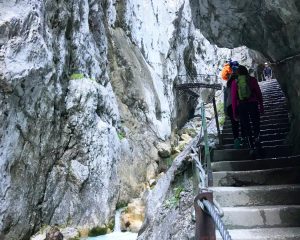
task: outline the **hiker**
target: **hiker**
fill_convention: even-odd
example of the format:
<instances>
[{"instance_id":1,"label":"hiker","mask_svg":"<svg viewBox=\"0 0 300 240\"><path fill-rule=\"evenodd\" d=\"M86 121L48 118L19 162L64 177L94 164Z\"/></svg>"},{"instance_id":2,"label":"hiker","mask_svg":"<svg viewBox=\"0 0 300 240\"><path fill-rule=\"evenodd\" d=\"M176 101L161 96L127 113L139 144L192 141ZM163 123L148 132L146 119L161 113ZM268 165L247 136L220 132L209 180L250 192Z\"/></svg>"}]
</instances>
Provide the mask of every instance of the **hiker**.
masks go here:
<instances>
[{"instance_id":1,"label":"hiker","mask_svg":"<svg viewBox=\"0 0 300 240\"><path fill-rule=\"evenodd\" d=\"M264 79L267 81L272 79L272 70L270 66L269 66L267 62L266 61L265 66L263 72Z\"/></svg>"},{"instance_id":2,"label":"hiker","mask_svg":"<svg viewBox=\"0 0 300 240\"><path fill-rule=\"evenodd\" d=\"M264 114L264 110L262 94L256 78L250 76L246 67L241 65L239 65L237 72L238 78L237 76L236 81L232 81L231 88L232 102L232 106L233 116L235 120L240 120L241 128L242 139L242 143L244 147L256 148L260 151L261 147L259 136L260 132L260 114ZM252 123L252 127L251 128L250 119Z\"/></svg>"},{"instance_id":3,"label":"hiker","mask_svg":"<svg viewBox=\"0 0 300 240\"><path fill-rule=\"evenodd\" d=\"M222 79L226 81L227 81L226 86L224 90L224 111L226 115L230 118L233 136L234 138L234 148L239 150L241 142L239 136L239 121L235 120L233 116L232 106L231 87L232 81L236 80L237 74L236 74L238 67L238 62L229 60L227 63L226 62L222 71Z\"/></svg>"}]
</instances>

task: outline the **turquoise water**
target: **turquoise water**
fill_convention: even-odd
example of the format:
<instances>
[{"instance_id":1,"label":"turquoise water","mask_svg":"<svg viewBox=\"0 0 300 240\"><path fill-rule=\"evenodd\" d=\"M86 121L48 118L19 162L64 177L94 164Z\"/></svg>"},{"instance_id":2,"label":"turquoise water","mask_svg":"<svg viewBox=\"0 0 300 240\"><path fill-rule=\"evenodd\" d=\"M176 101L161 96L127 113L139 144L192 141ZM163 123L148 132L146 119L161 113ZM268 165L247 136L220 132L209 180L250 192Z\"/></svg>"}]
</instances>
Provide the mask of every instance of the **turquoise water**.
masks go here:
<instances>
[{"instance_id":1,"label":"turquoise water","mask_svg":"<svg viewBox=\"0 0 300 240\"><path fill-rule=\"evenodd\" d=\"M112 233L96 237L91 237L85 239L89 240L136 240L137 238L137 233L125 232L114 232ZM82 240L84 240L83 238Z\"/></svg>"},{"instance_id":2,"label":"turquoise water","mask_svg":"<svg viewBox=\"0 0 300 240\"><path fill-rule=\"evenodd\" d=\"M115 216L115 223L114 232L108 234L95 237L82 238L82 240L136 240L138 235L137 233L125 232L121 232L121 221L120 221L122 210L123 212L125 208L123 208L117 210Z\"/></svg>"}]
</instances>

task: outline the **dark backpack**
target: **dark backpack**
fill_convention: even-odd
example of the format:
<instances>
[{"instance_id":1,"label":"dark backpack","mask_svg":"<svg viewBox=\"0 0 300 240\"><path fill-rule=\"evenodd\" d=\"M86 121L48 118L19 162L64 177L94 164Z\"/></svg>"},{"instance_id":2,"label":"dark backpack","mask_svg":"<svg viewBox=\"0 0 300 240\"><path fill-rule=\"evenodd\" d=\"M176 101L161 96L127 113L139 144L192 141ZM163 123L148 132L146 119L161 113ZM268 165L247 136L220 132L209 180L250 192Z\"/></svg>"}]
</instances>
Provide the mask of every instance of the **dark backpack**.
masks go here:
<instances>
[{"instance_id":1,"label":"dark backpack","mask_svg":"<svg viewBox=\"0 0 300 240\"><path fill-rule=\"evenodd\" d=\"M251 95L251 90L249 84L250 79L249 77L244 75L240 75L236 80L237 85L238 93L239 100L247 100Z\"/></svg>"}]
</instances>

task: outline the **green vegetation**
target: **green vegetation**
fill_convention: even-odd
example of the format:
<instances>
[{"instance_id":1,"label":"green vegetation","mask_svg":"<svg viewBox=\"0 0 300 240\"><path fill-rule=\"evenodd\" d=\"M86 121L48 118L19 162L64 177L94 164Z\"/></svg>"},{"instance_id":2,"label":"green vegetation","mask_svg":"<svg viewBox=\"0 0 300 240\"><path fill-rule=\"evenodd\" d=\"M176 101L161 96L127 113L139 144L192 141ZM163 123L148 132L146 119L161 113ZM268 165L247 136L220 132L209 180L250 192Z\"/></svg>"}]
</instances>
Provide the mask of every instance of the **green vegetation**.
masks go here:
<instances>
[{"instance_id":1,"label":"green vegetation","mask_svg":"<svg viewBox=\"0 0 300 240\"><path fill-rule=\"evenodd\" d=\"M97 236L104 235L108 232L108 228L106 227L102 227L98 226L93 228L89 231L88 235L89 237L93 237Z\"/></svg>"},{"instance_id":2,"label":"green vegetation","mask_svg":"<svg viewBox=\"0 0 300 240\"><path fill-rule=\"evenodd\" d=\"M172 164L174 160L178 155L180 153L174 153L176 154L172 154L170 157L166 158L165 159L166 162L165 162L168 168L169 167L172 165Z\"/></svg>"},{"instance_id":3,"label":"green vegetation","mask_svg":"<svg viewBox=\"0 0 300 240\"><path fill-rule=\"evenodd\" d=\"M217 106L217 112L223 114L221 113L225 113L223 112L224 110L224 103L222 102L218 102L216 108Z\"/></svg>"},{"instance_id":4,"label":"green vegetation","mask_svg":"<svg viewBox=\"0 0 300 240\"><path fill-rule=\"evenodd\" d=\"M165 201L165 207L170 208L178 206L180 199L180 195L183 190L184 192L184 188L181 186L174 188L173 193L174 191L174 195L172 197Z\"/></svg>"},{"instance_id":5,"label":"green vegetation","mask_svg":"<svg viewBox=\"0 0 300 240\"><path fill-rule=\"evenodd\" d=\"M115 226L115 222L113 217L112 221L111 219L107 226L109 229L113 231L113 230Z\"/></svg>"},{"instance_id":6,"label":"green vegetation","mask_svg":"<svg viewBox=\"0 0 300 240\"><path fill-rule=\"evenodd\" d=\"M217 105L217 110L218 114L219 124L221 127L224 126L225 120L224 105L224 103L223 102L219 102Z\"/></svg>"},{"instance_id":7,"label":"green vegetation","mask_svg":"<svg viewBox=\"0 0 300 240\"><path fill-rule=\"evenodd\" d=\"M68 239L71 240L80 240L80 237L78 236L71 238Z\"/></svg>"},{"instance_id":8,"label":"green vegetation","mask_svg":"<svg viewBox=\"0 0 300 240\"><path fill-rule=\"evenodd\" d=\"M119 209L127 207L128 203L123 201L121 202L117 202L116 209Z\"/></svg>"},{"instance_id":9,"label":"green vegetation","mask_svg":"<svg viewBox=\"0 0 300 240\"><path fill-rule=\"evenodd\" d=\"M121 140L125 138L126 138L126 136L124 132L118 132L118 136L119 140Z\"/></svg>"},{"instance_id":10,"label":"green vegetation","mask_svg":"<svg viewBox=\"0 0 300 240\"><path fill-rule=\"evenodd\" d=\"M225 116L220 116L219 118L219 122L220 126L224 126L225 120Z\"/></svg>"},{"instance_id":11,"label":"green vegetation","mask_svg":"<svg viewBox=\"0 0 300 240\"><path fill-rule=\"evenodd\" d=\"M182 133L187 134L193 138L196 136L197 136L197 131L195 129L189 128L185 128L187 129L183 129L182 132Z\"/></svg>"},{"instance_id":12,"label":"green vegetation","mask_svg":"<svg viewBox=\"0 0 300 240\"><path fill-rule=\"evenodd\" d=\"M84 78L84 75L79 73L75 73L71 75L70 78L72 80L80 79Z\"/></svg>"}]
</instances>

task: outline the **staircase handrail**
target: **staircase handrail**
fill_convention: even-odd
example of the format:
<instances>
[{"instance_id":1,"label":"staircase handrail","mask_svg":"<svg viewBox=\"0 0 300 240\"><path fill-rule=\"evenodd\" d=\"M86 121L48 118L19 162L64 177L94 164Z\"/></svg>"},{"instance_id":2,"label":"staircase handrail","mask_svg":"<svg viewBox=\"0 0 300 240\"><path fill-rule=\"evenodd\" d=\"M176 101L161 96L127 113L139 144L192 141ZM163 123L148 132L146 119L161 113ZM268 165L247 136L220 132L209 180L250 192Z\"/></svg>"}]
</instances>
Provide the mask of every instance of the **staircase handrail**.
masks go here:
<instances>
[{"instance_id":1,"label":"staircase handrail","mask_svg":"<svg viewBox=\"0 0 300 240\"><path fill-rule=\"evenodd\" d=\"M215 230L214 226L218 229L223 240L231 240L231 237L223 222L221 218L224 214L220 206L213 198L213 192L209 190L209 186L212 186L212 174L208 141L207 129L205 113L205 107L203 102L201 105L201 113L202 123L200 133L200 139L204 141L204 162L206 166L206 171L202 164L201 157L201 151L199 147L198 154L196 149L192 147L193 154L191 156L195 163L196 167L198 171L199 183L199 193L195 199L196 225L196 240L206 239L215 239ZM207 218L208 215L211 219ZM215 225L213 226L211 224L211 223Z\"/></svg>"}]
</instances>

